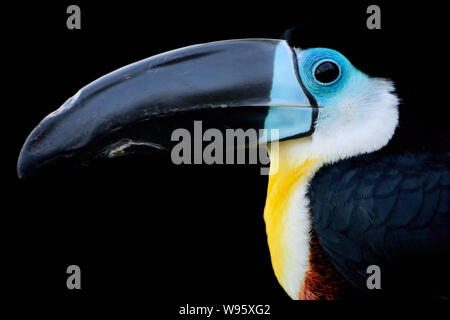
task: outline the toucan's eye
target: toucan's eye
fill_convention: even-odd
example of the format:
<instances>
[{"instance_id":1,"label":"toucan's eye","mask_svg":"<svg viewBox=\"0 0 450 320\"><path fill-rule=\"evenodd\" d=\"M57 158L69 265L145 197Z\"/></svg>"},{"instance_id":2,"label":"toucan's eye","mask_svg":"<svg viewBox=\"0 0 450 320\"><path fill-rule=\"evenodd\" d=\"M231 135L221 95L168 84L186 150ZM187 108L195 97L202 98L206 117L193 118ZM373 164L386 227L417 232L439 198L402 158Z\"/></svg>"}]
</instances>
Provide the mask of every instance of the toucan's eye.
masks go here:
<instances>
[{"instance_id":1,"label":"toucan's eye","mask_svg":"<svg viewBox=\"0 0 450 320\"><path fill-rule=\"evenodd\" d=\"M314 71L314 76L317 81L324 84L330 84L334 82L339 78L340 74L340 69L337 64L332 61L325 61L318 64Z\"/></svg>"}]
</instances>

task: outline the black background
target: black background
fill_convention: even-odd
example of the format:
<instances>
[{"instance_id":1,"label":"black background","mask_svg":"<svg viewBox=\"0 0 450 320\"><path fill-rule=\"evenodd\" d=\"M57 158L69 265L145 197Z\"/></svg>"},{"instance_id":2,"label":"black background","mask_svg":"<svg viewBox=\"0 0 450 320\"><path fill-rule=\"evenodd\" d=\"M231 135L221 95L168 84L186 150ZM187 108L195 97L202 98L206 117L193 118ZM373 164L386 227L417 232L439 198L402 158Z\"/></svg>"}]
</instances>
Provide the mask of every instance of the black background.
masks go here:
<instances>
[{"instance_id":1,"label":"black background","mask_svg":"<svg viewBox=\"0 0 450 320\"><path fill-rule=\"evenodd\" d=\"M102 3L62 1L54 4L33 2L4 6L2 14L3 69L2 138L2 207L0 217L1 265L1 294L6 297L99 298L137 297L177 301L171 307L191 301L222 303L229 301L288 304L293 308L272 271L262 215L265 201L267 177L259 175L259 167L249 165L219 166L173 166L168 154L132 156L94 163L87 167L70 169L40 178L21 182L16 176L16 162L21 147L27 136L42 118L91 81L122 66L158 53L193 44L236 38L280 38L285 30L297 25L292 34L292 44L303 48L319 46L338 49L357 67L371 75L394 79L404 105L434 115L437 107L444 108L436 93L434 71L440 71L445 55L437 47L444 38L437 14L442 8L406 3L394 5L379 2L382 14L382 30L366 29L366 8L371 2L341 5L307 1L239 2L178 3L170 1ZM82 272L82 290L69 291L66 287L66 267L72 264L80 265ZM68 30L66 9L71 3L81 6L82 30ZM440 120L426 125L426 130L433 130Z\"/></svg>"}]
</instances>

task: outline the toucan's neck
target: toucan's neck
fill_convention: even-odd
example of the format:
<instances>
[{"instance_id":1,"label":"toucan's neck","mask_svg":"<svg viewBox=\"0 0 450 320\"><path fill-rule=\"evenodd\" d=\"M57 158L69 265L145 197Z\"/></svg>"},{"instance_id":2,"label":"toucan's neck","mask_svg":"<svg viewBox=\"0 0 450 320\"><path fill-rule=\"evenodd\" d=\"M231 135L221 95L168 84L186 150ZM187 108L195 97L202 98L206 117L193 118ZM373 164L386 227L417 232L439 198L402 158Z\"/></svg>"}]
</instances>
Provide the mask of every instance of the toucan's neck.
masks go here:
<instances>
[{"instance_id":1,"label":"toucan's neck","mask_svg":"<svg viewBox=\"0 0 450 320\"><path fill-rule=\"evenodd\" d=\"M307 154L310 137L296 140L280 142L277 150L271 147L271 173L269 180L264 217L266 224L266 229L273 268L280 283L291 298L298 299L301 286L309 264L310 238L311 225L308 210L309 201L306 197L308 183L323 163L320 158L312 158ZM304 144L304 153L292 153L299 144Z\"/></svg>"}]
</instances>

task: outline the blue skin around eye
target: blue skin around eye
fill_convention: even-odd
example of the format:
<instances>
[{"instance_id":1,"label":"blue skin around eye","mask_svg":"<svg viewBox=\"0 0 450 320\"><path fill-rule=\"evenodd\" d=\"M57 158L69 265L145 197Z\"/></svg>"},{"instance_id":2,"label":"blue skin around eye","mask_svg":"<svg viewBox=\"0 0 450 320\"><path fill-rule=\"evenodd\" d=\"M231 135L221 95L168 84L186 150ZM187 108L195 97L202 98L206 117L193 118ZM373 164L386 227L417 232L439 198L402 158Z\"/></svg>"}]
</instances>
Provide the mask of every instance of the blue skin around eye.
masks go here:
<instances>
[{"instance_id":1,"label":"blue skin around eye","mask_svg":"<svg viewBox=\"0 0 450 320\"><path fill-rule=\"evenodd\" d=\"M299 66L299 73L306 88L316 99L319 107L332 107L336 105L345 98L353 95L364 88L368 82L368 77L357 69L341 54L335 50L323 48L314 48L312 49L300 50L296 49ZM314 77L314 67L324 60L329 60L333 61L340 67L341 73L340 78L335 82L331 84L320 84Z\"/></svg>"},{"instance_id":2,"label":"blue skin around eye","mask_svg":"<svg viewBox=\"0 0 450 320\"><path fill-rule=\"evenodd\" d=\"M344 99L356 96L369 82L368 76L358 70L341 54L335 50L323 48L304 49L294 49L297 57L299 74L306 90L314 96L320 108L331 108L340 104ZM308 106L309 102L298 82L293 64L293 55L291 49L284 43L280 43L275 53L273 79L271 94L271 101L269 110L265 120L265 129L279 129L279 139L292 137L310 131L312 124L312 108L304 108L300 106ZM325 61L333 61L340 67L340 77L334 82L327 84L318 82L314 76L315 67ZM321 117L321 113L319 108L319 120Z\"/></svg>"}]
</instances>

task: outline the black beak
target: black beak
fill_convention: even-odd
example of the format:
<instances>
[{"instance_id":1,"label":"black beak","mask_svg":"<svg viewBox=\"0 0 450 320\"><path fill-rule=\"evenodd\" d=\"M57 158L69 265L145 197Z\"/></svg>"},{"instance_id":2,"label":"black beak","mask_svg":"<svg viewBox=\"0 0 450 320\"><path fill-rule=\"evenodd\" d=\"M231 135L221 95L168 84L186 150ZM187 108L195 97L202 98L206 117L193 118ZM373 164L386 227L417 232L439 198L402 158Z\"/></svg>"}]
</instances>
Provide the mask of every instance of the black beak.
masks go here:
<instances>
[{"instance_id":1,"label":"black beak","mask_svg":"<svg viewBox=\"0 0 450 320\"><path fill-rule=\"evenodd\" d=\"M21 179L58 160L71 158L81 162L101 156L113 156L128 150L155 149L169 148L171 132L177 128L188 126L189 120L211 120L211 126L271 129L275 126L286 132L280 138L288 138L311 134L316 112L315 104L310 95L302 89L295 54L285 41L265 39L224 41L192 46L164 53L129 65L102 77L83 88L37 126L28 137L20 153L17 170ZM275 107L276 112L268 112Z\"/></svg>"}]
</instances>

